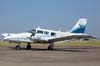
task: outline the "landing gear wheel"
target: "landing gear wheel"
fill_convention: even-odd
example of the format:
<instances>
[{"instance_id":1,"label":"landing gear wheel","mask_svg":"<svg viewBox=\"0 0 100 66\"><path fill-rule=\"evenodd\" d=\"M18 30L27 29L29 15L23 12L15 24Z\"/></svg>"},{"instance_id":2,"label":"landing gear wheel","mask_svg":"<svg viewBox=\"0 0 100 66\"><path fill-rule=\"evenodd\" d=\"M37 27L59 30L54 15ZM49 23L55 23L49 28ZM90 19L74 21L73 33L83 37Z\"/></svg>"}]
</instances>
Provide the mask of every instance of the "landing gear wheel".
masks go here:
<instances>
[{"instance_id":1,"label":"landing gear wheel","mask_svg":"<svg viewBox=\"0 0 100 66\"><path fill-rule=\"evenodd\" d=\"M49 45L48 48L48 50L53 50L52 46Z\"/></svg>"},{"instance_id":2,"label":"landing gear wheel","mask_svg":"<svg viewBox=\"0 0 100 66\"><path fill-rule=\"evenodd\" d=\"M48 50L53 50L54 46L53 42L52 44L51 42L49 46L48 45Z\"/></svg>"},{"instance_id":3,"label":"landing gear wheel","mask_svg":"<svg viewBox=\"0 0 100 66\"><path fill-rule=\"evenodd\" d=\"M28 50L31 49L31 43L29 43L28 42L27 47Z\"/></svg>"},{"instance_id":4,"label":"landing gear wheel","mask_svg":"<svg viewBox=\"0 0 100 66\"><path fill-rule=\"evenodd\" d=\"M20 46L18 45L16 45L16 50L20 50Z\"/></svg>"}]
</instances>

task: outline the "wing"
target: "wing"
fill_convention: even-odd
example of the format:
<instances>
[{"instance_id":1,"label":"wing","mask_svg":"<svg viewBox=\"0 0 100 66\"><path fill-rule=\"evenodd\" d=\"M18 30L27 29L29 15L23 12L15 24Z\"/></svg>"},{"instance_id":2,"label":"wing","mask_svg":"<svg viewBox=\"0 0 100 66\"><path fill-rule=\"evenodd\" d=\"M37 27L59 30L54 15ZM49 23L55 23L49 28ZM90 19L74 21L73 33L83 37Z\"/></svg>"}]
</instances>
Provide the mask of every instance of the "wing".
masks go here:
<instances>
[{"instance_id":1,"label":"wing","mask_svg":"<svg viewBox=\"0 0 100 66\"><path fill-rule=\"evenodd\" d=\"M66 40L79 39L77 40L82 39L87 40L96 38L96 37L89 35L72 35L70 36L66 36L62 37L54 38L47 40L50 42L54 42Z\"/></svg>"}]
</instances>

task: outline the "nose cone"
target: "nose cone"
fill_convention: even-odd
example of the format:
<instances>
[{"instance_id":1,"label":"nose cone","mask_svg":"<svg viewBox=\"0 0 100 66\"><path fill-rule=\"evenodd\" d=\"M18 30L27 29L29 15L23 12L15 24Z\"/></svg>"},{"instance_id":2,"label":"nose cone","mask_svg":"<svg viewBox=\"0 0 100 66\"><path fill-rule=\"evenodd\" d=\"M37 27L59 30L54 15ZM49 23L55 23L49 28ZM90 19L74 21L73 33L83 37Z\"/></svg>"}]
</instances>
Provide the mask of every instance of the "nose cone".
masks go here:
<instances>
[{"instance_id":1,"label":"nose cone","mask_svg":"<svg viewBox=\"0 0 100 66\"><path fill-rule=\"evenodd\" d=\"M0 36L1 41L2 40L6 40L8 36L8 34L6 33L2 33Z\"/></svg>"}]
</instances>

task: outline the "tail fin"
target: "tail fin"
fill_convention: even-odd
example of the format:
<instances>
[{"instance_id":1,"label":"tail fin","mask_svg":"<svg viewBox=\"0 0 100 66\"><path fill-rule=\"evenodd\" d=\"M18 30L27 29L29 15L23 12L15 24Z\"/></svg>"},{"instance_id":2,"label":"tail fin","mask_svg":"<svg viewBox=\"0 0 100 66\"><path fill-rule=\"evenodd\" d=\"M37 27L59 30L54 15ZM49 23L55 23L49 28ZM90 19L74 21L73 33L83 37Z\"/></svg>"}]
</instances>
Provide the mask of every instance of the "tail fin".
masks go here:
<instances>
[{"instance_id":1,"label":"tail fin","mask_svg":"<svg viewBox=\"0 0 100 66\"><path fill-rule=\"evenodd\" d=\"M75 33L84 33L85 31L86 26L87 22L87 19L85 18L80 18L73 28L68 32Z\"/></svg>"}]
</instances>

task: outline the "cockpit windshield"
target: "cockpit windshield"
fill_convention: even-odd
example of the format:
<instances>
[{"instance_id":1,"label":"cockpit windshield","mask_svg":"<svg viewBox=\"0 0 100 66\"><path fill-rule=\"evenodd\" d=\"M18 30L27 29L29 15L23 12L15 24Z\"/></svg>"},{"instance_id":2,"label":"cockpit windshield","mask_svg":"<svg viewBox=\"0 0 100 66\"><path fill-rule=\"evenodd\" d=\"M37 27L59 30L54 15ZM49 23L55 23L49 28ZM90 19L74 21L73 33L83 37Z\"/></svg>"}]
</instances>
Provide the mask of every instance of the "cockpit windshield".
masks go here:
<instances>
[{"instance_id":1,"label":"cockpit windshield","mask_svg":"<svg viewBox=\"0 0 100 66\"><path fill-rule=\"evenodd\" d=\"M31 30L27 32L31 33L31 36L35 36L36 30L37 29L31 29Z\"/></svg>"},{"instance_id":2,"label":"cockpit windshield","mask_svg":"<svg viewBox=\"0 0 100 66\"><path fill-rule=\"evenodd\" d=\"M27 32L31 33L35 33L36 31L36 29L32 29Z\"/></svg>"}]
</instances>

